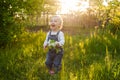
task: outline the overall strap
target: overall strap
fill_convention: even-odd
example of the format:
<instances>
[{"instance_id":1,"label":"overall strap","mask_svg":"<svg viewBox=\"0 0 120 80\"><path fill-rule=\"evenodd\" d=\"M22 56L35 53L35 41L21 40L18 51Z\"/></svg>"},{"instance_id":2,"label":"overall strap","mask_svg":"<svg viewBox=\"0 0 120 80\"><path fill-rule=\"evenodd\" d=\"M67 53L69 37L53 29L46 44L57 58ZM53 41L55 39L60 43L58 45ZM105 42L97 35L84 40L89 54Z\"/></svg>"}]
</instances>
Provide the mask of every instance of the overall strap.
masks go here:
<instances>
[{"instance_id":1,"label":"overall strap","mask_svg":"<svg viewBox=\"0 0 120 80\"><path fill-rule=\"evenodd\" d=\"M60 29L57 33L57 37L59 35L60 31Z\"/></svg>"},{"instance_id":2,"label":"overall strap","mask_svg":"<svg viewBox=\"0 0 120 80\"><path fill-rule=\"evenodd\" d=\"M60 30L59 30L56 35L59 42L58 36L60 32Z\"/></svg>"},{"instance_id":3,"label":"overall strap","mask_svg":"<svg viewBox=\"0 0 120 80\"><path fill-rule=\"evenodd\" d=\"M49 37L51 34L51 29L49 32L47 41L49 41Z\"/></svg>"},{"instance_id":4,"label":"overall strap","mask_svg":"<svg viewBox=\"0 0 120 80\"><path fill-rule=\"evenodd\" d=\"M51 36L51 31L52 33L51 29L49 32L47 41L49 41L49 36ZM58 36L60 32L60 30L59 30L56 35L58 39Z\"/></svg>"}]
</instances>

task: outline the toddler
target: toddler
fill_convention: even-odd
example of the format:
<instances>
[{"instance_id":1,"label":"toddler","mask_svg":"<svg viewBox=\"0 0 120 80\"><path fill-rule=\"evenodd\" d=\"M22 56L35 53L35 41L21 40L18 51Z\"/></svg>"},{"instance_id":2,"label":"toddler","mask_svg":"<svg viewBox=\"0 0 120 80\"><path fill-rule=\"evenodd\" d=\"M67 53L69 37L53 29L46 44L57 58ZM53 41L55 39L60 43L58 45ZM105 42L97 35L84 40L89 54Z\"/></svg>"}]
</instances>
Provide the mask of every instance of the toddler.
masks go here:
<instances>
[{"instance_id":1,"label":"toddler","mask_svg":"<svg viewBox=\"0 0 120 80\"><path fill-rule=\"evenodd\" d=\"M63 25L63 21L61 17L57 15L53 16L50 18L49 26L50 24L50 30L47 34L46 38L43 45L44 49L48 47L49 48L46 58L46 62L45 63L48 69L49 69L49 73L52 74L57 73L61 68L61 62L63 54L63 50L62 46L63 46L65 42L64 38L64 34L61 30Z\"/></svg>"}]
</instances>

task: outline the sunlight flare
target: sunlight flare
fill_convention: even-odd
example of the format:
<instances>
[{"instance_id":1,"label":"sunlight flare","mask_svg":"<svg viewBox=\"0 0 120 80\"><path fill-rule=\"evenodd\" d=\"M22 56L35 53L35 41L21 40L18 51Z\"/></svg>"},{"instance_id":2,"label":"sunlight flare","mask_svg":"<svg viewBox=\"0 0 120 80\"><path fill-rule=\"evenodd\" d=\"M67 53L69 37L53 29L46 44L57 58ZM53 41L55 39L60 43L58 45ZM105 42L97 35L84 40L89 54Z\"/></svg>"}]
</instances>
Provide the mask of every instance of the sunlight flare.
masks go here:
<instances>
[{"instance_id":1,"label":"sunlight flare","mask_svg":"<svg viewBox=\"0 0 120 80\"><path fill-rule=\"evenodd\" d=\"M75 0L68 0L70 1L66 0L59 0L61 8L59 8L61 9L56 12L59 13L63 14L70 13L78 11L83 12L87 10L88 7L89 9L89 0L85 1Z\"/></svg>"},{"instance_id":2,"label":"sunlight flare","mask_svg":"<svg viewBox=\"0 0 120 80\"><path fill-rule=\"evenodd\" d=\"M83 12L87 11L87 10L89 7L89 2L87 1L83 1L82 3L81 1L81 5L80 8L79 8L81 12Z\"/></svg>"},{"instance_id":3,"label":"sunlight flare","mask_svg":"<svg viewBox=\"0 0 120 80\"><path fill-rule=\"evenodd\" d=\"M104 6L108 6L108 4L106 0L104 0L103 3Z\"/></svg>"}]
</instances>

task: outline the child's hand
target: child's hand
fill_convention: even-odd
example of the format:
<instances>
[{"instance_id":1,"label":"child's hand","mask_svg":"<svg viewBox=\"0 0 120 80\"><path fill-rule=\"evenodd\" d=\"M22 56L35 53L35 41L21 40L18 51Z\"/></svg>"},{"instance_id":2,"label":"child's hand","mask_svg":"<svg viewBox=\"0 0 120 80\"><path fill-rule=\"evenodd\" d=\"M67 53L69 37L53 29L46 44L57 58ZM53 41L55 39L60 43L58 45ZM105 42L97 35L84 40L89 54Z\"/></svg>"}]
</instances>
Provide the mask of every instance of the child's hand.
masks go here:
<instances>
[{"instance_id":1,"label":"child's hand","mask_svg":"<svg viewBox=\"0 0 120 80\"><path fill-rule=\"evenodd\" d=\"M43 47L44 49L44 51L47 47L47 45Z\"/></svg>"},{"instance_id":2,"label":"child's hand","mask_svg":"<svg viewBox=\"0 0 120 80\"><path fill-rule=\"evenodd\" d=\"M60 46L59 42L55 42L57 48L61 47Z\"/></svg>"}]
</instances>

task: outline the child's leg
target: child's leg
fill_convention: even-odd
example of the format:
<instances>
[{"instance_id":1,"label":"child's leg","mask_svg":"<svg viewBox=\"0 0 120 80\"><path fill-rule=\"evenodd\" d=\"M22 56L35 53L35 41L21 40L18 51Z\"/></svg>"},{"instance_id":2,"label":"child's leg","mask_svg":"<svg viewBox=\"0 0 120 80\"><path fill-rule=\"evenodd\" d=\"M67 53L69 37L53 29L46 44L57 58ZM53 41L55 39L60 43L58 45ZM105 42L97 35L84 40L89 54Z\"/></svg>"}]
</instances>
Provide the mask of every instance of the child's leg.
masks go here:
<instances>
[{"instance_id":1,"label":"child's leg","mask_svg":"<svg viewBox=\"0 0 120 80\"><path fill-rule=\"evenodd\" d=\"M49 50L46 57L46 62L45 63L49 70L51 70L53 66L53 61L55 57L55 55L56 55L54 50Z\"/></svg>"},{"instance_id":2,"label":"child's leg","mask_svg":"<svg viewBox=\"0 0 120 80\"><path fill-rule=\"evenodd\" d=\"M53 57L50 52L50 50L47 54L46 58L46 62L45 63L48 69L51 70L52 69L53 61Z\"/></svg>"},{"instance_id":3,"label":"child's leg","mask_svg":"<svg viewBox=\"0 0 120 80\"><path fill-rule=\"evenodd\" d=\"M63 54L63 50L60 51L60 53L59 51L55 57L53 64L54 64L55 72L57 73L61 68L61 63Z\"/></svg>"}]
</instances>

